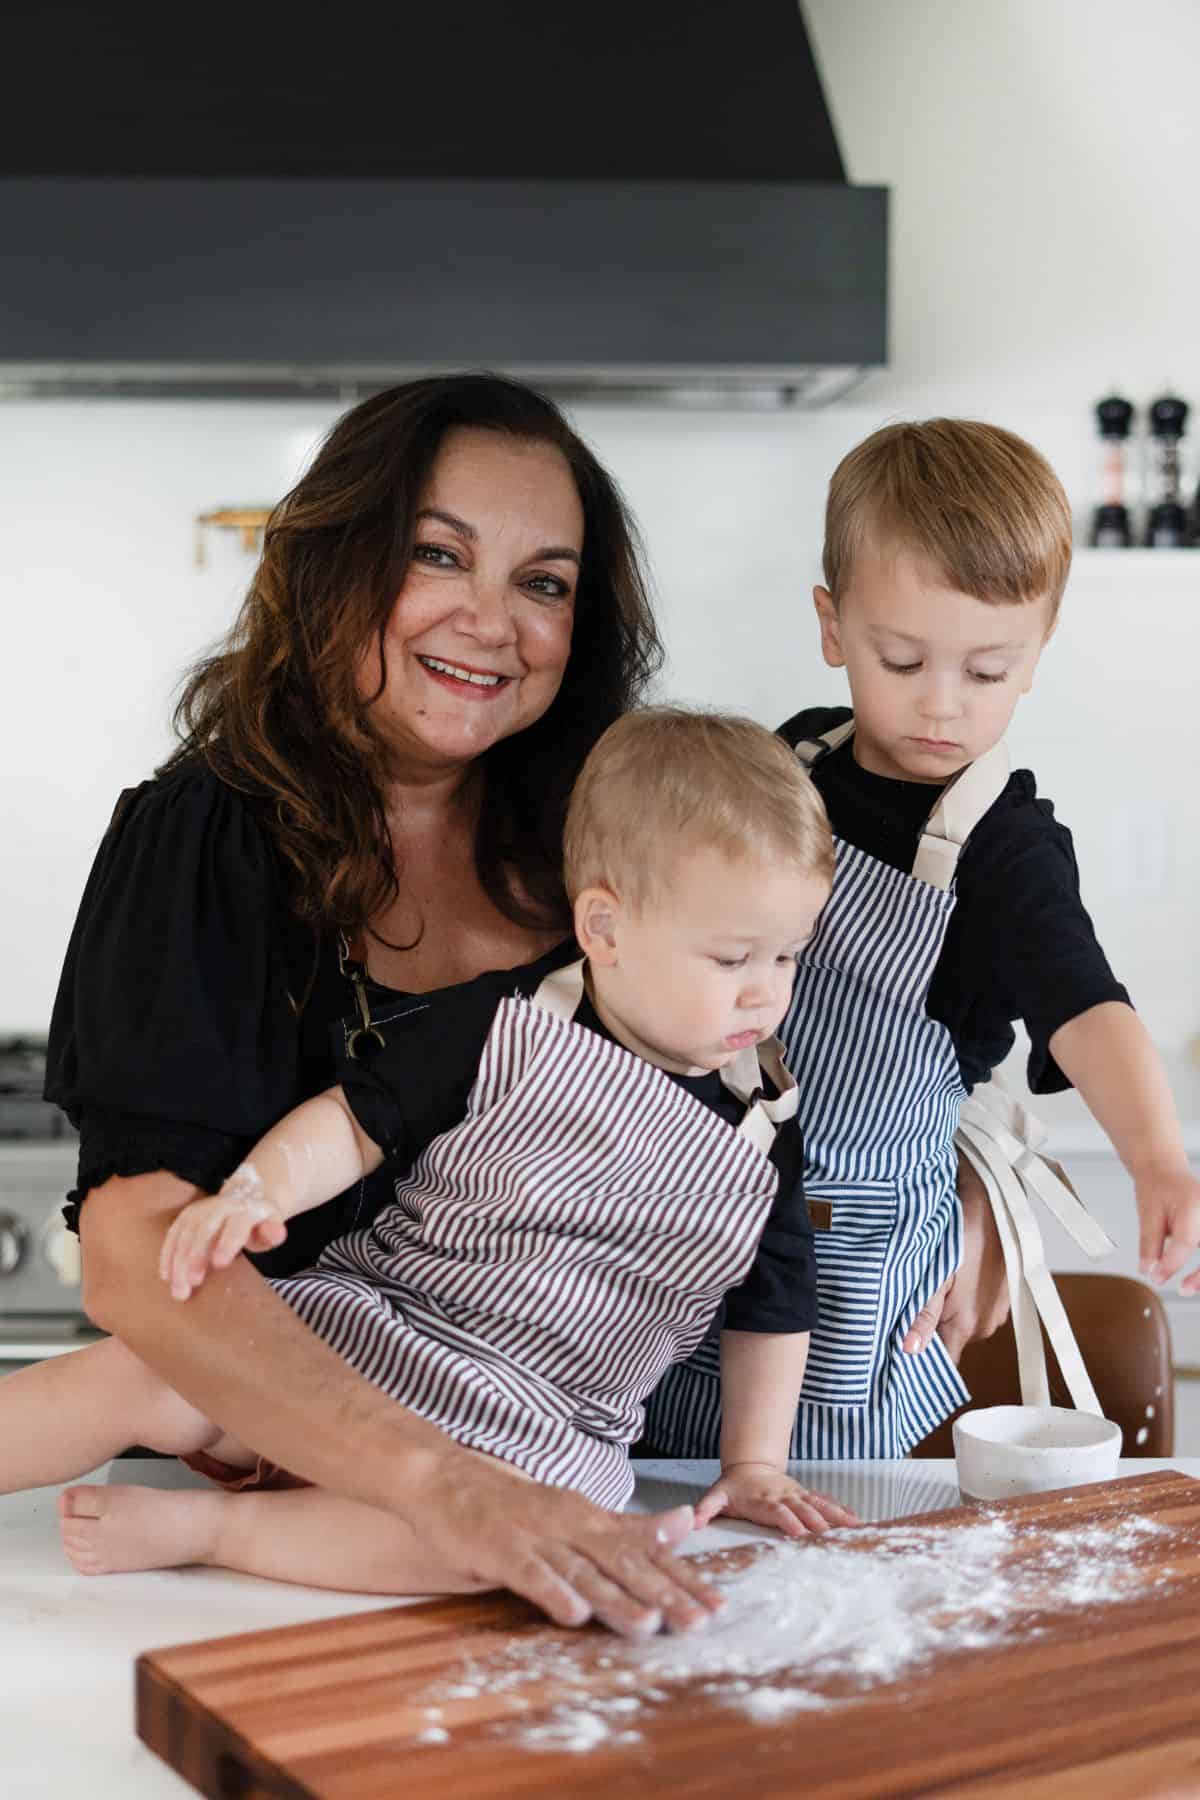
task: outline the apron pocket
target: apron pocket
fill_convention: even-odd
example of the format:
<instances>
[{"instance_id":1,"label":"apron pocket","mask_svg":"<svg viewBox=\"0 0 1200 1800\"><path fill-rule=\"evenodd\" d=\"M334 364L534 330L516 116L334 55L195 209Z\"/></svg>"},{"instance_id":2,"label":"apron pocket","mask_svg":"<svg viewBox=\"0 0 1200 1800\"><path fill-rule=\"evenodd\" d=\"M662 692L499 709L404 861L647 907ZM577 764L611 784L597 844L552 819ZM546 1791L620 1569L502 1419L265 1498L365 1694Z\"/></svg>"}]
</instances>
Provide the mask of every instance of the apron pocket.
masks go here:
<instances>
[{"instance_id":1,"label":"apron pocket","mask_svg":"<svg viewBox=\"0 0 1200 1800\"><path fill-rule=\"evenodd\" d=\"M806 1184L807 1199L830 1207L830 1226L814 1236L818 1271L818 1323L812 1334L800 1400L818 1404L865 1406L869 1402L879 1359L881 1319L888 1307L886 1274L895 1233L898 1207L893 1182L826 1183L817 1178Z\"/></svg>"}]
</instances>

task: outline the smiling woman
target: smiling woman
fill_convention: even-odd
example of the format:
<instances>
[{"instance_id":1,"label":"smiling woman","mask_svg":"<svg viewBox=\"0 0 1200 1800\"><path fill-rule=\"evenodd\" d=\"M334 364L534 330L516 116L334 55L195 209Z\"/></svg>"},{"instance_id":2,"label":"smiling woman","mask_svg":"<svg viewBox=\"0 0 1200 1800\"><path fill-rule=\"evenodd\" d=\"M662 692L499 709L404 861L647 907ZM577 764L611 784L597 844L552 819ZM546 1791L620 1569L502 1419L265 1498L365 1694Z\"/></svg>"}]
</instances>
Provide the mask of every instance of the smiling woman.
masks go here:
<instances>
[{"instance_id":1,"label":"smiling woman","mask_svg":"<svg viewBox=\"0 0 1200 1800\"><path fill-rule=\"evenodd\" d=\"M314 1336L243 1256L182 1305L158 1276L161 1247L176 1213L200 1191L216 1189L262 1132L299 1101L331 1085L335 1054L365 1011L388 1028L445 1003L446 992L540 960L548 970L571 955L560 864L566 803L577 771L598 735L637 698L660 653L630 526L614 484L553 406L532 391L494 377L461 375L416 382L375 396L340 420L302 480L271 514L260 566L228 644L194 671L179 706L180 748L157 777L124 797L95 862L69 949L52 1025L48 1091L81 1129L80 1174L71 1209L82 1239L86 1310L226 1431L325 1491L383 1510L469 1584L511 1585L567 1624L595 1614L624 1629L661 1615L679 1625L702 1615L695 1584L668 1554L690 1518L620 1519L562 1490L539 1488L468 1452L364 1379ZM370 1219L383 1194L361 1184L315 1211L264 1264L274 1274L310 1263L329 1240ZM86 1488L73 1506L104 1510L107 1490ZM304 1491L273 1499L306 1505Z\"/></svg>"}]
</instances>

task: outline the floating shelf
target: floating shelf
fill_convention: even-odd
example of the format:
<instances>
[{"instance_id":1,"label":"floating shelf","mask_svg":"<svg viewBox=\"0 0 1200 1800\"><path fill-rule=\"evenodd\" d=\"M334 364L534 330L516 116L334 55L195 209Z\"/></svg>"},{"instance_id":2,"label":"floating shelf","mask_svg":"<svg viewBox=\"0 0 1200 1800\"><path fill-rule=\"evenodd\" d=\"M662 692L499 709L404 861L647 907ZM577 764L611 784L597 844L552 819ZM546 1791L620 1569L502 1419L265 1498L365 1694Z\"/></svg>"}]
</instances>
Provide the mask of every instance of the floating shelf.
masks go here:
<instances>
[{"instance_id":1,"label":"floating shelf","mask_svg":"<svg viewBox=\"0 0 1200 1800\"><path fill-rule=\"evenodd\" d=\"M1128 574L1141 574L1149 569L1161 569L1172 574L1184 574L1188 571L1200 572L1200 544L1187 551L1151 551L1142 547L1125 551L1098 551L1089 544L1082 544L1075 548L1069 561L1075 569L1112 569L1114 573L1122 569Z\"/></svg>"},{"instance_id":2,"label":"floating shelf","mask_svg":"<svg viewBox=\"0 0 1200 1800\"><path fill-rule=\"evenodd\" d=\"M1184 549L1153 549L1147 548L1103 549L1085 546L1074 549L1072 561L1072 579L1078 574L1086 574L1089 579L1098 573L1116 580L1136 579L1139 585L1145 585L1150 576L1174 586L1193 582L1200 588L1200 547Z\"/></svg>"}]
</instances>

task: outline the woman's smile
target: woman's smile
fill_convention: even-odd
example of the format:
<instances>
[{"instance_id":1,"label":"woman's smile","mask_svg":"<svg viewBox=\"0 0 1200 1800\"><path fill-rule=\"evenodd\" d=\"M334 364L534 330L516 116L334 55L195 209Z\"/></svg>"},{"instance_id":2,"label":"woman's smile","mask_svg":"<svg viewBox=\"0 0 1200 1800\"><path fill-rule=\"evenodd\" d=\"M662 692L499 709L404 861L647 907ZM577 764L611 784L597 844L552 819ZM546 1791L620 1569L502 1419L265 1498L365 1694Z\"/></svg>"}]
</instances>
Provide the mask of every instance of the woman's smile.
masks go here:
<instances>
[{"instance_id":1,"label":"woman's smile","mask_svg":"<svg viewBox=\"0 0 1200 1800\"><path fill-rule=\"evenodd\" d=\"M485 701L495 696L500 690L509 686L519 677L468 665L458 662L418 653L416 659L421 666L438 684L458 693L470 700Z\"/></svg>"}]
</instances>

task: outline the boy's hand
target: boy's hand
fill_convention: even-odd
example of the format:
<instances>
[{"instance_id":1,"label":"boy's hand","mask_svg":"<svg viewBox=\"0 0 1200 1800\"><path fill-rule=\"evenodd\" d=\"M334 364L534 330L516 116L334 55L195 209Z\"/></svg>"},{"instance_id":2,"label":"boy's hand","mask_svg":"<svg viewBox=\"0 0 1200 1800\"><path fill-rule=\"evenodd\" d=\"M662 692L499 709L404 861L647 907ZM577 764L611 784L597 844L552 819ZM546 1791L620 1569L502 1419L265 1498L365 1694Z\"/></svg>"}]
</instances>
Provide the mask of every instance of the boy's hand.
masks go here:
<instances>
[{"instance_id":1,"label":"boy's hand","mask_svg":"<svg viewBox=\"0 0 1200 1800\"><path fill-rule=\"evenodd\" d=\"M793 1538L822 1533L832 1525L852 1525L860 1523L856 1514L828 1497L806 1489L774 1464L744 1462L730 1465L697 1504L695 1518L697 1530L721 1515L772 1527Z\"/></svg>"},{"instance_id":2,"label":"boy's hand","mask_svg":"<svg viewBox=\"0 0 1200 1800\"><path fill-rule=\"evenodd\" d=\"M1166 1282L1184 1267L1200 1245L1200 1182L1186 1165L1173 1165L1166 1169L1144 1173L1134 1178L1139 1225L1140 1271L1158 1286ZM1181 1294L1200 1293L1200 1267L1180 1283Z\"/></svg>"},{"instance_id":3,"label":"boy's hand","mask_svg":"<svg viewBox=\"0 0 1200 1800\"><path fill-rule=\"evenodd\" d=\"M159 1275L169 1284L173 1298L184 1300L201 1285L210 1269L227 1268L243 1250L264 1251L280 1245L287 1236L287 1225L276 1204L263 1193L261 1183L246 1181L240 1169L227 1181L216 1196L191 1202L178 1213L164 1239L160 1259Z\"/></svg>"}]
</instances>

